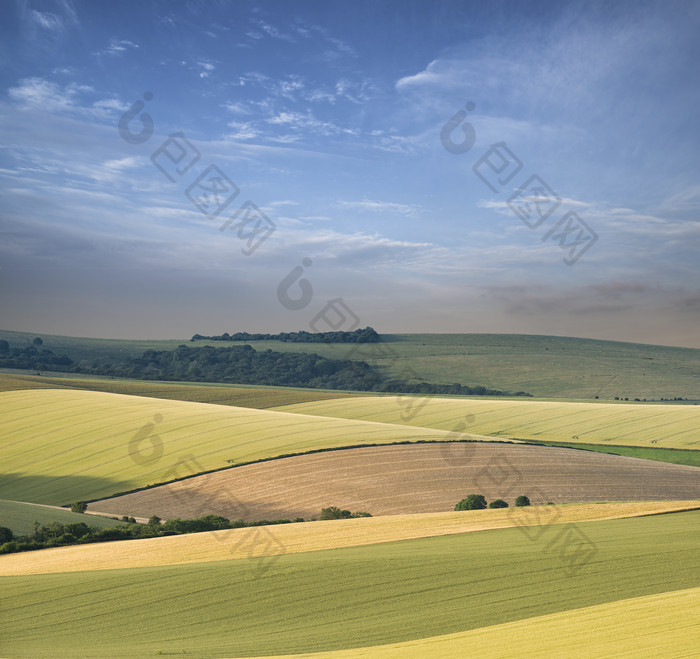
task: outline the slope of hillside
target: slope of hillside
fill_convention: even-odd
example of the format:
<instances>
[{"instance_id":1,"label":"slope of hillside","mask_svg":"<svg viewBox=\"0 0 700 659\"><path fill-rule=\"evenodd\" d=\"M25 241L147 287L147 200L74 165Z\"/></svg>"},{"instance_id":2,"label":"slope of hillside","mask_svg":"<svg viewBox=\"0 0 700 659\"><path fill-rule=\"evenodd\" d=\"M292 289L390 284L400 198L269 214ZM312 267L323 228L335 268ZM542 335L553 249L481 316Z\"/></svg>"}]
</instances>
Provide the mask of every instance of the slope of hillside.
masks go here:
<instances>
[{"instance_id":1,"label":"slope of hillside","mask_svg":"<svg viewBox=\"0 0 700 659\"><path fill-rule=\"evenodd\" d=\"M5 473L0 484L0 498L61 505L77 500L89 500L226 466L232 463L272 457L282 454L351 445L442 439L449 434L443 431L413 427L351 421L209 404L156 399L88 391L37 389L0 392L0 420L3 426L0 459Z\"/></svg>"},{"instance_id":2,"label":"slope of hillside","mask_svg":"<svg viewBox=\"0 0 700 659\"><path fill-rule=\"evenodd\" d=\"M700 350L696 349L552 336L489 334L383 334L381 343L356 346L352 344L290 343L275 341L257 341L249 343L257 350L271 349L282 352L313 352L329 358L358 359L383 368L388 375L404 378L407 374L434 383L477 385L508 391L526 391L536 396L547 397L593 399L597 394L603 399L611 399L615 396L654 399L679 397L700 400ZM183 343L192 346L215 345L241 345L237 343L207 342L190 343L188 339L166 340L139 340L97 339L43 335L44 347L59 353L66 353L76 361L102 359L110 362L138 356L145 350L173 350ZM0 337L17 346L28 346L36 334L0 330Z\"/></svg>"},{"instance_id":3,"label":"slope of hillside","mask_svg":"<svg viewBox=\"0 0 700 659\"><path fill-rule=\"evenodd\" d=\"M588 403L521 400L483 400L479 399L384 397L371 396L360 398L349 398L305 403L274 408L279 411L388 423L398 423L445 430L456 430L468 439L469 432L496 437L589 443L602 443L687 449L700 449L700 406L691 405Z\"/></svg>"},{"instance_id":4,"label":"slope of hillside","mask_svg":"<svg viewBox=\"0 0 700 659\"><path fill-rule=\"evenodd\" d=\"M165 519L198 517L207 514L218 514L231 519L257 520L319 516L322 508L332 505L353 511L366 511L374 515L386 515L448 511L461 499L474 492L484 494L489 501L502 497L512 506L517 495L527 495L533 504L688 499L700 498L700 469L696 468L578 450L539 446L475 442L467 444L429 444L370 447L305 455L243 466L92 503L89 509L109 514L148 517L155 514Z\"/></svg>"},{"instance_id":5,"label":"slope of hillside","mask_svg":"<svg viewBox=\"0 0 700 659\"><path fill-rule=\"evenodd\" d=\"M261 561L284 554L291 554L480 531L517 527L533 537L541 530L530 527L552 524L559 525L670 513L700 509L700 499L687 501L603 503L568 506L497 509L360 518L248 528L66 547L6 555L0 558L0 576L11 576L160 566L254 558Z\"/></svg>"},{"instance_id":6,"label":"slope of hillside","mask_svg":"<svg viewBox=\"0 0 700 659\"><path fill-rule=\"evenodd\" d=\"M357 648L433 637L626 599L697 587L697 511L579 524L584 544L581 553L568 546L567 525L548 525L541 536L529 537L519 529L504 529L279 556L272 563L256 558L161 567L2 577L0 655L7 657L145 657L160 654L187 654L201 658L263 655Z\"/></svg>"},{"instance_id":7,"label":"slope of hillside","mask_svg":"<svg viewBox=\"0 0 700 659\"><path fill-rule=\"evenodd\" d=\"M378 659L407 659L470 657L496 658L513 657L536 659L543 657L575 657L579 659L599 659L603 657L634 659L641 657L694 657L700 644L700 628L695 622L700 616L700 587L630 599L448 635L394 644L330 652L278 655L276 659L349 659L353 657L372 657Z\"/></svg>"}]
</instances>

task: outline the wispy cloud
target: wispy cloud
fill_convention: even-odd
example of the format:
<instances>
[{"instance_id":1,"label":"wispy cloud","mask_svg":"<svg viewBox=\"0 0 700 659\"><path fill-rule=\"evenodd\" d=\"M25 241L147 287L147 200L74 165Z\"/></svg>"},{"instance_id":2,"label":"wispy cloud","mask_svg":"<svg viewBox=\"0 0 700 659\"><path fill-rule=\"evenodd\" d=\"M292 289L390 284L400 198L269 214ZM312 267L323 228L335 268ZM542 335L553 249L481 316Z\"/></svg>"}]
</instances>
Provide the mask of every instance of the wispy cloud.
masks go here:
<instances>
[{"instance_id":1,"label":"wispy cloud","mask_svg":"<svg viewBox=\"0 0 700 659\"><path fill-rule=\"evenodd\" d=\"M335 204L339 208L366 211L376 213L390 213L399 214L414 218L418 217L420 213L425 210L420 205L410 204L405 204L381 201L375 201L366 199L362 201L340 201Z\"/></svg>"}]
</instances>

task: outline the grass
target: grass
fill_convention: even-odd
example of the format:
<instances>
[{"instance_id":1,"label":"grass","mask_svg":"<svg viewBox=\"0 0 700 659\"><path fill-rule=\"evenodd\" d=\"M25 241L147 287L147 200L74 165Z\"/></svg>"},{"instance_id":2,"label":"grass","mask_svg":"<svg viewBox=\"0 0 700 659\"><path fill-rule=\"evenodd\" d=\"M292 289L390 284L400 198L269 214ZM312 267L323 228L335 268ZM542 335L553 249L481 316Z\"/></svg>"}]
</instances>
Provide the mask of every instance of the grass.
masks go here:
<instances>
[{"instance_id":1,"label":"grass","mask_svg":"<svg viewBox=\"0 0 700 659\"><path fill-rule=\"evenodd\" d=\"M424 398L424 407L414 400L415 414L407 419L406 408L396 403L399 399L409 403L409 398L363 397L363 398L313 402L275 408L282 411L397 424L404 424L446 430L458 429L453 438L460 439L460 433L484 435L495 437L556 442L689 449L700 450L700 407L683 405L652 405L593 403L577 403L519 400Z\"/></svg>"},{"instance_id":2,"label":"grass","mask_svg":"<svg viewBox=\"0 0 700 659\"><path fill-rule=\"evenodd\" d=\"M441 439L447 435L443 431L295 415L271 411L85 391L36 389L38 390L0 392L0 419L3 425L3 441L0 447L0 462L5 473L0 484L0 498L47 504L64 505L76 500L91 500L228 466L232 463L250 461L286 454L351 445Z\"/></svg>"},{"instance_id":3,"label":"grass","mask_svg":"<svg viewBox=\"0 0 700 659\"><path fill-rule=\"evenodd\" d=\"M561 442L539 442L528 440L534 443L544 445L588 450L611 454L682 465L700 467L700 451L692 450L638 447L592 444L577 444Z\"/></svg>"},{"instance_id":4,"label":"grass","mask_svg":"<svg viewBox=\"0 0 700 659\"><path fill-rule=\"evenodd\" d=\"M247 558L252 553L258 557L333 549L520 526L535 526L554 520L557 524L588 522L667 513L700 508L700 501L610 503L533 507L526 509L492 509L463 512L428 513L302 523L268 527L256 535L248 528L214 532L57 548L4 556L0 561L0 576L4 576L164 566Z\"/></svg>"},{"instance_id":5,"label":"grass","mask_svg":"<svg viewBox=\"0 0 700 659\"><path fill-rule=\"evenodd\" d=\"M597 395L604 399L619 397L657 399L679 397L700 400L697 374L700 367L700 350L609 341L546 336L488 334L407 334L403 335L382 335L384 342L380 349L389 348L394 352L395 361L379 354L371 343L360 352L352 352L352 344L310 344L269 341L250 343L258 350L270 349L288 352L312 352L333 358L356 357L382 367L390 374L400 378L405 369L411 369L428 382L479 385L509 391L523 390L540 397L592 399ZM41 335L45 348L69 354L75 361L99 359L112 360L139 355L146 349L171 350L181 344L196 345L236 345L232 343L204 342L189 343L187 339L161 340L130 340L96 339ZM35 334L0 330L0 337L15 346L29 346Z\"/></svg>"},{"instance_id":6,"label":"grass","mask_svg":"<svg viewBox=\"0 0 700 659\"><path fill-rule=\"evenodd\" d=\"M349 392L277 387L257 387L250 385L236 385L212 383L191 384L91 377L68 375L52 377L29 375L14 373L0 373L0 391L8 391L34 389L66 389L95 391L173 400L208 403L262 409L289 404L346 397L353 395Z\"/></svg>"},{"instance_id":7,"label":"grass","mask_svg":"<svg viewBox=\"0 0 700 659\"><path fill-rule=\"evenodd\" d=\"M689 589L635 598L453 634L401 643L334 652L279 656L279 659L342 659L371 656L379 659L408 659L468 657L500 658L507 657L576 657L580 659L598 659L605 657L636 659L640 657L690 657L695 655L700 644L700 629L695 622L700 616L700 588Z\"/></svg>"},{"instance_id":8,"label":"grass","mask_svg":"<svg viewBox=\"0 0 700 659\"><path fill-rule=\"evenodd\" d=\"M61 510L28 503L6 500L0 500L0 526L8 527L17 535L29 534L34 529L34 522L44 525L54 521L64 524L83 522L91 526L102 528L109 528L117 525L121 522L96 515L74 513L68 510Z\"/></svg>"},{"instance_id":9,"label":"grass","mask_svg":"<svg viewBox=\"0 0 700 659\"><path fill-rule=\"evenodd\" d=\"M573 549L561 544L561 525L544 526L542 535L533 539L519 529L496 530L280 556L273 563L254 556L245 559L175 566L5 577L0 582L5 596L0 605L3 629L0 652L9 657L145 657L176 652L201 657L231 657L335 650L416 640L671 591L698 587L697 533L700 511L628 519L583 523L575 527L585 534L585 548L594 549L587 561L572 571Z\"/></svg>"}]
</instances>

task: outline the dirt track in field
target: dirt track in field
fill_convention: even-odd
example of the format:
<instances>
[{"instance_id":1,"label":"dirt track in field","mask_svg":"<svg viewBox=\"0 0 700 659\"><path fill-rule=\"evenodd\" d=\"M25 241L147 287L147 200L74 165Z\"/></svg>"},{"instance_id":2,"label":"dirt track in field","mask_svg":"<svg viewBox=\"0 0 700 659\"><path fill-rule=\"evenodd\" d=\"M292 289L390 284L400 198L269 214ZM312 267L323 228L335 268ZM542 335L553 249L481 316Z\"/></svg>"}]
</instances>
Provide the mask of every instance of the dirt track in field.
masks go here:
<instances>
[{"instance_id":1,"label":"dirt track in field","mask_svg":"<svg viewBox=\"0 0 700 659\"><path fill-rule=\"evenodd\" d=\"M535 504L552 502L558 504L580 502L700 499L700 468L563 448L492 443L430 444L370 447L299 456L244 466L89 504L90 510L112 514L148 517L155 514L164 519L197 517L207 514L219 514L231 519L254 520L320 516L321 508L334 505L354 512L365 511L378 515L448 511L469 493L482 493L488 501L502 497L512 506L516 496L524 494Z\"/></svg>"}]
</instances>

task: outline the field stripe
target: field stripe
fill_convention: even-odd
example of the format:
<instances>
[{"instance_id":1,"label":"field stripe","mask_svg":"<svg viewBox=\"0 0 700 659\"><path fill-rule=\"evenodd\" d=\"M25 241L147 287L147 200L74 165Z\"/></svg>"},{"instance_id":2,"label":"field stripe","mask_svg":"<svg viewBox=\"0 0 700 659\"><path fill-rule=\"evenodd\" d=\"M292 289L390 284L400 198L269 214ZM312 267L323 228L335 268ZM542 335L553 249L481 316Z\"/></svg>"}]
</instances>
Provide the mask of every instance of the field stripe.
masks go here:
<instances>
[{"instance_id":1,"label":"field stripe","mask_svg":"<svg viewBox=\"0 0 700 659\"><path fill-rule=\"evenodd\" d=\"M0 576L23 575L149 567L241 559L333 549L520 526L535 526L553 518L558 524L616 519L700 509L700 499L694 501L610 503L567 506L534 506L529 509L492 509L476 511L402 515L247 528L187 535L64 547L0 556Z\"/></svg>"},{"instance_id":2,"label":"field stripe","mask_svg":"<svg viewBox=\"0 0 700 659\"><path fill-rule=\"evenodd\" d=\"M402 407L396 403L408 397L369 397L323 401L281 406L273 409L302 414L325 415L329 417L406 424L429 428L452 430L460 423L464 433L474 433L495 437L640 446L656 446L669 448L700 449L700 406L692 405L589 403L516 400L427 398L427 404L416 408L416 413L409 419L402 418Z\"/></svg>"},{"instance_id":3,"label":"field stripe","mask_svg":"<svg viewBox=\"0 0 700 659\"><path fill-rule=\"evenodd\" d=\"M278 659L346 659L350 657L374 657L378 659L478 657L491 658L513 657L538 659L542 657L575 657L582 659L661 657L697 657L700 646L700 588L682 590L634 598L447 635L387 645L328 652L287 655L277 655Z\"/></svg>"}]
</instances>

